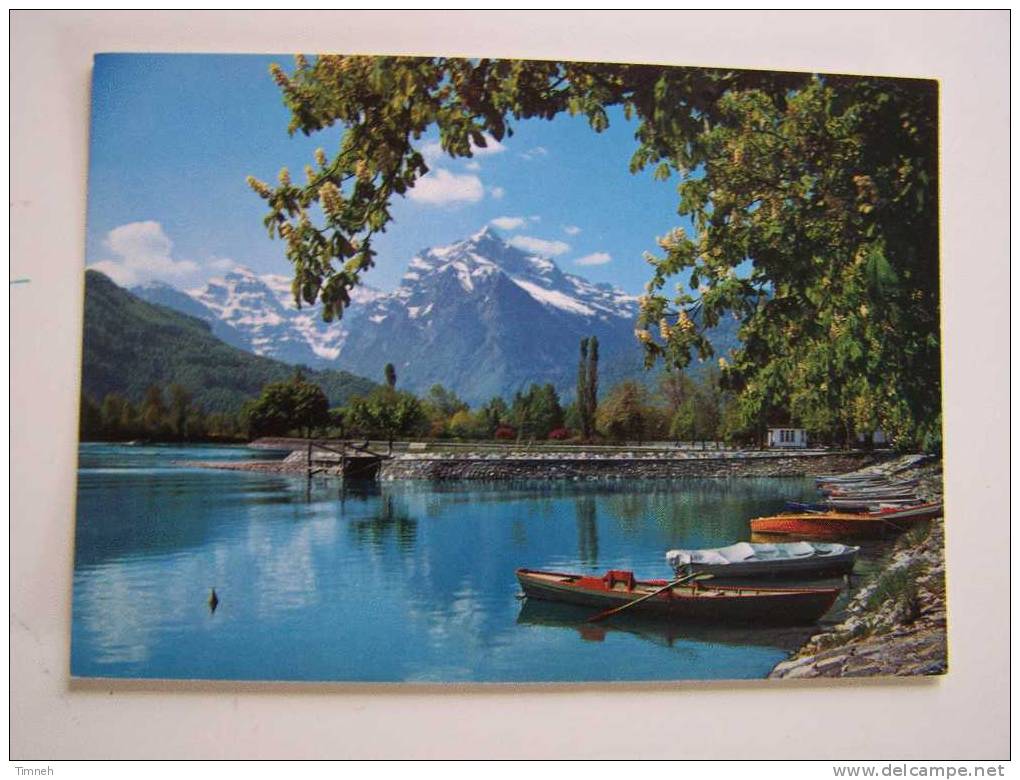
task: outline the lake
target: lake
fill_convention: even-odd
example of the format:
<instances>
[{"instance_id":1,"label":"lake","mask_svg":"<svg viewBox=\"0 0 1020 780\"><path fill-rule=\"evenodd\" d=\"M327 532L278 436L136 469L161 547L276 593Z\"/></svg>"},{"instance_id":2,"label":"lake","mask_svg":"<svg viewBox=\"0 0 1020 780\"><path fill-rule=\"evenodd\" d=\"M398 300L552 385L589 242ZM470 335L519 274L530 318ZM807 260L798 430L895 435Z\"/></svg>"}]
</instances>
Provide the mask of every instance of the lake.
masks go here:
<instances>
[{"instance_id":1,"label":"lake","mask_svg":"<svg viewBox=\"0 0 1020 780\"><path fill-rule=\"evenodd\" d=\"M815 496L811 479L691 479L647 481L397 482L341 487L341 481L188 467L182 461L268 459L266 451L239 447L82 444L80 454L74 574L71 670L73 675L130 678L393 682L678 680L762 678L816 629L738 629L674 626L622 616L600 624L585 624L592 610L521 600L514 572L520 566L600 573L609 568L632 569L641 577L668 577L667 548L718 546L748 538L747 518L779 510L785 501ZM207 602L214 587L220 600L214 611Z\"/></svg>"}]
</instances>

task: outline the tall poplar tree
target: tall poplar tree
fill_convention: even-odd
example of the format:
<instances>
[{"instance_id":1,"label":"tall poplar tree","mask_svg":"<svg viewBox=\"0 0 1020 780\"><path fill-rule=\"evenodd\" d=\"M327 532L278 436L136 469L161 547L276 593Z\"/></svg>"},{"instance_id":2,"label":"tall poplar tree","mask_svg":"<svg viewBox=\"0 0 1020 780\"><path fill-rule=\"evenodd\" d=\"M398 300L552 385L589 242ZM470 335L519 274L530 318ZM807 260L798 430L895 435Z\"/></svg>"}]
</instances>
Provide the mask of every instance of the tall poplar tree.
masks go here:
<instances>
[{"instance_id":1,"label":"tall poplar tree","mask_svg":"<svg viewBox=\"0 0 1020 780\"><path fill-rule=\"evenodd\" d=\"M576 390L576 405L578 417L580 421L582 437L586 440L590 439L592 434L591 416L588 404L588 338L582 338L580 342L580 357L578 366Z\"/></svg>"},{"instance_id":2,"label":"tall poplar tree","mask_svg":"<svg viewBox=\"0 0 1020 780\"><path fill-rule=\"evenodd\" d=\"M585 407L588 428L593 432L595 428L595 421L598 409L598 378L599 344L596 336L591 336L588 343L588 365L586 374Z\"/></svg>"}]
</instances>

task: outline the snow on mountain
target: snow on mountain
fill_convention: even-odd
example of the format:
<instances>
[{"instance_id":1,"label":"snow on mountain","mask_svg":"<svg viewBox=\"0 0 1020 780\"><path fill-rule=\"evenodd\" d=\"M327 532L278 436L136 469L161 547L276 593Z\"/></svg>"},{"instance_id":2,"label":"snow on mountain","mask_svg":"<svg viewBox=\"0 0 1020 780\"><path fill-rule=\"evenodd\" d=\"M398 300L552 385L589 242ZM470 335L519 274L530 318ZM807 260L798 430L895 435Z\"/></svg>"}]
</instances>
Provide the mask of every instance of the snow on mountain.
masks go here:
<instances>
[{"instance_id":1,"label":"snow on mountain","mask_svg":"<svg viewBox=\"0 0 1020 780\"><path fill-rule=\"evenodd\" d=\"M455 278L463 292L471 294L479 291L490 277L498 274L506 277L544 307L607 323L615 317L632 321L637 312L637 298L607 284L595 284L575 275L563 273L552 260L523 252L504 241L493 229L487 227L465 240L444 247L428 248L412 258L397 290L389 295L378 295L365 301L373 312L372 317L386 316L397 300L410 311L413 319L427 316L426 306L410 304L428 295L445 278Z\"/></svg>"},{"instance_id":2,"label":"snow on mountain","mask_svg":"<svg viewBox=\"0 0 1020 780\"><path fill-rule=\"evenodd\" d=\"M551 382L568 395L572 392L579 340L595 334L602 342L603 366L612 363L628 376L640 371L640 355L633 338L633 323L637 313L637 299L610 285L598 284L561 271L554 261L514 248L489 227L466 239L447 246L423 250L411 259L396 291L364 303L364 312L342 349L339 364L370 376L380 375L387 361L396 365L401 386L420 392L439 382L474 404L496 395L508 396L534 382Z\"/></svg>"},{"instance_id":3,"label":"snow on mountain","mask_svg":"<svg viewBox=\"0 0 1020 780\"><path fill-rule=\"evenodd\" d=\"M340 322L323 323L320 306L295 306L289 276L256 274L242 266L188 294L164 285L135 289L139 296L208 320L223 338L258 354L296 364L344 369L369 378L382 378L385 363L395 364L399 387L422 393L439 382L474 405L497 395L507 398L533 383L554 383L566 401L573 395L579 340L595 335L600 340L600 372L604 388L623 378L646 376L632 330L638 311L637 299L608 284L598 284L561 270L554 261L513 247L489 227L450 245L423 250L411 259L396 291L385 293L361 285L352 292L353 303Z\"/></svg>"},{"instance_id":4,"label":"snow on mountain","mask_svg":"<svg viewBox=\"0 0 1020 780\"><path fill-rule=\"evenodd\" d=\"M274 274L258 275L244 266L237 266L222 277L211 278L203 287L185 292L158 282L136 287L131 291L150 302L162 304L207 321L213 325L213 333L231 344L261 355L291 363L319 367L334 366L349 331L339 323L325 323L322 319L320 306L304 305L299 310L293 299L289 278ZM359 288L353 298L357 301L369 301L382 294L370 288Z\"/></svg>"}]
</instances>

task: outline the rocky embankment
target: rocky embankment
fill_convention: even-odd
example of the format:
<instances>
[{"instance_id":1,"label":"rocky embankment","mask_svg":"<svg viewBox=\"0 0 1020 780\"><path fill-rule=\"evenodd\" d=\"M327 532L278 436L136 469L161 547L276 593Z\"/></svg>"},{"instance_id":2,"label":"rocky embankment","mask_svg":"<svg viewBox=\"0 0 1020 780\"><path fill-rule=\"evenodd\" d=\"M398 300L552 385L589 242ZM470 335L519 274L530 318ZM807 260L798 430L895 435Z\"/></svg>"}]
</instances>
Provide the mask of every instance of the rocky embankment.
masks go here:
<instances>
[{"instance_id":1,"label":"rocky embankment","mask_svg":"<svg viewBox=\"0 0 1020 780\"><path fill-rule=\"evenodd\" d=\"M857 468L876 459L870 453L811 453L743 452L709 453L701 452L656 453L628 452L609 454L582 452L573 453L433 456L428 455L402 456L383 462L379 477L384 480L420 479L435 480L577 479L664 479L684 477L786 477L820 474Z\"/></svg>"},{"instance_id":2,"label":"rocky embankment","mask_svg":"<svg viewBox=\"0 0 1020 780\"><path fill-rule=\"evenodd\" d=\"M802 452L756 451L639 450L608 453L579 449L569 452L463 452L454 454L429 452L402 453L380 461L378 476L380 480L483 480L568 479L664 479L686 477L793 477L845 472L888 459L887 455L865 452L806 451ZM288 474L305 474L309 468L307 450L296 449L283 460L254 461L192 462L186 465L235 470ZM334 453L314 452L312 462L317 474L341 476L340 457Z\"/></svg>"},{"instance_id":3,"label":"rocky embankment","mask_svg":"<svg viewBox=\"0 0 1020 780\"><path fill-rule=\"evenodd\" d=\"M944 556L944 521L940 518L911 530L898 539L882 569L865 583L847 606L845 621L811 638L804 646L770 673L771 678L847 677L884 675L907 676L944 674L947 669L947 637ZM918 494L927 500L942 500L942 464L929 464L912 468L897 475L919 478ZM897 468L897 461L867 470L887 471Z\"/></svg>"}]
</instances>

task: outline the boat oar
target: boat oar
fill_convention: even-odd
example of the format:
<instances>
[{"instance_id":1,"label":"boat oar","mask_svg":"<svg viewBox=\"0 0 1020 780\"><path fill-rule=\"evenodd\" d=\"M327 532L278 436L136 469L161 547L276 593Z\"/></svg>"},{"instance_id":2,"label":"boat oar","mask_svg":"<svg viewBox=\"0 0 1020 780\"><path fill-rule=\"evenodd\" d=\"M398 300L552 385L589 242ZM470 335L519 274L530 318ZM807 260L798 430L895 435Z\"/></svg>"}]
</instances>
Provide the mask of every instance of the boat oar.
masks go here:
<instances>
[{"instance_id":1,"label":"boat oar","mask_svg":"<svg viewBox=\"0 0 1020 780\"><path fill-rule=\"evenodd\" d=\"M711 578L715 575L705 573L699 574L687 574L677 579L654 591L618 607L599 613L585 621L589 623L600 621L668 590L680 584L690 581L697 581Z\"/></svg>"}]
</instances>

